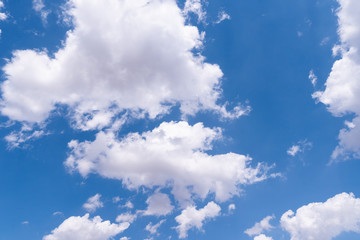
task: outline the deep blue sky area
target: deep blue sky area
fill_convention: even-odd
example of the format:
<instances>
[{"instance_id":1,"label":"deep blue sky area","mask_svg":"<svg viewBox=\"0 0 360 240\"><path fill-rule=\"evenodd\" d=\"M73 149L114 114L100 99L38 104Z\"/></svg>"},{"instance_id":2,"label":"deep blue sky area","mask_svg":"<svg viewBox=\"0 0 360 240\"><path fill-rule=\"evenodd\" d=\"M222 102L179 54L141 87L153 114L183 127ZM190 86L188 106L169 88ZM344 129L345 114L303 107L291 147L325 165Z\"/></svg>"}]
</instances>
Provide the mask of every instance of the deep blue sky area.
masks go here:
<instances>
[{"instance_id":1,"label":"deep blue sky area","mask_svg":"<svg viewBox=\"0 0 360 240\"><path fill-rule=\"evenodd\" d=\"M219 103L227 102L229 109L240 103L251 107L250 113L237 119L224 119L212 111L202 111L186 118L190 126L202 121L205 127L222 127L223 138L215 140L208 154L225 154L231 152L250 156L252 160L251 166L261 163L271 167L268 174L278 173L277 177L241 187L240 195L223 202L217 202L223 212L214 219L204 221L203 230L194 228L189 229L187 239L205 240L241 240L254 239L243 232L267 216L275 216L271 222L274 228L266 233L275 240L290 239L290 234L280 226L280 217L290 209L294 210L313 202L322 202L343 192L354 193L356 197L360 197L360 180L358 176L360 162L354 159L330 164L331 155L339 142L338 137L340 129L344 128L344 121L352 119L353 115L336 117L322 104L312 97L313 92L323 91L334 62L340 57L331 55L333 46L340 43L338 32L338 19L335 13L340 4L334 0L298 0L294 1L276 0L250 0L234 1L208 0L202 4L207 16L204 21L199 21L194 14L187 22L206 32L203 45L200 51L206 62L219 65L224 74L221 83L221 97ZM41 239L71 216L83 216L87 211L82 207L89 197L100 194L104 206L89 215L112 221L125 210L113 203L113 197L121 196L120 205L130 201L136 206L132 211L147 209L146 199L157 188L149 189L145 187L135 190L128 190L120 180L104 178L96 174L90 174L84 178L77 171L70 173L63 163L70 155L68 144L72 139L93 141L98 130L82 131L72 127L69 118L70 110L65 106L60 108L46 120L46 135L22 143L13 149L4 138L14 131L19 131L23 122L13 120L4 114L0 118L0 214L0 240L32 240ZM30 49L46 50L50 57L63 46L67 31L75 27L61 20L61 8L66 1L44 0L45 9L50 10L46 22L42 21L40 14L33 9L31 1L18 1L4 0L4 6L0 11L7 14L7 19L0 22L1 35L0 42L0 67L4 67L10 60L14 51ZM176 207L171 214L165 217L147 216L140 217L126 230L114 239L126 236L133 240L144 239L169 239L178 239L175 217L182 213L182 209ZM151 131L163 122L184 120L176 103L169 113L153 119L145 118L129 120L117 134L121 140L128 133ZM167 218L154 236L143 230L149 222L156 223ZM293 157L287 153L291 146L308 142L307 146ZM203 208L209 201L215 201L211 194L203 200L195 199L196 208ZM333 240L358 239L359 234L351 233L342 233ZM220 11L226 12L231 18L215 24ZM311 70L319 79L314 87L308 78ZM229 214L227 208L232 202L237 207ZM1 83L8 79L3 69L1 73ZM172 189L161 189L162 193L170 193ZM177 1L180 7L184 6L184 1ZM175 197L169 194L171 201L176 202Z\"/></svg>"}]
</instances>

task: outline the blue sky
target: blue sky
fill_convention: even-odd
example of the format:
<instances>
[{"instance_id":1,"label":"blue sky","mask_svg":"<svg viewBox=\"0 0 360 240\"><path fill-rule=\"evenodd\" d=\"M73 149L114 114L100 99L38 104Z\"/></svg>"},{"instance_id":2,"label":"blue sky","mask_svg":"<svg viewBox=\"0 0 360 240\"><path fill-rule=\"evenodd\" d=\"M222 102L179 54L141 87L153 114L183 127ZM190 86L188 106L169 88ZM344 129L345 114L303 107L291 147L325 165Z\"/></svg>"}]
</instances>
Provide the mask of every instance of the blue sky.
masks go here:
<instances>
[{"instance_id":1,"label":"blue sky","mask_svg":"<svg viewBox=\"0 0 360 240\"><path fill-rule=\"evenodd\" d=\"M360 3L356 0L281 1L155 0L46 0L20 1L0 0L0 63L1 67L0 130L0 186L1 240L37 239L50 240L166 239L291 240L321 239L326 240L358 239L360 232L360 206L358 173L360 153L360 21Z\"/></svg>"}]
</instances>

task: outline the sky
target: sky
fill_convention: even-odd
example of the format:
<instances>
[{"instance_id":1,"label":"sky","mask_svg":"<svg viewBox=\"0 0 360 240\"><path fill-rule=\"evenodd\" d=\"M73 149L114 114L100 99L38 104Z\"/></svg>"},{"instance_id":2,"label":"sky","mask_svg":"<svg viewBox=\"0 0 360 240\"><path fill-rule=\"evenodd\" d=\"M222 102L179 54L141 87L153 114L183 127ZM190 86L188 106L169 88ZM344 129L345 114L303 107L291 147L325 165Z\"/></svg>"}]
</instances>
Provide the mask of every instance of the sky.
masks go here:
<instances>
[{"instance_id":1,"label":"sky","mask_svg":"<svg viewBox=\"0 0 360 240\"><path fill-rule=\"evenodd\" d=\"M235 240L337 240L360 239L360 180L358 176L360 165L360 3L356 0L298 0L294 1L234 0L20 0L0 0L0 240L154 240L158 239Z\"/></svg>"}]
</instances>

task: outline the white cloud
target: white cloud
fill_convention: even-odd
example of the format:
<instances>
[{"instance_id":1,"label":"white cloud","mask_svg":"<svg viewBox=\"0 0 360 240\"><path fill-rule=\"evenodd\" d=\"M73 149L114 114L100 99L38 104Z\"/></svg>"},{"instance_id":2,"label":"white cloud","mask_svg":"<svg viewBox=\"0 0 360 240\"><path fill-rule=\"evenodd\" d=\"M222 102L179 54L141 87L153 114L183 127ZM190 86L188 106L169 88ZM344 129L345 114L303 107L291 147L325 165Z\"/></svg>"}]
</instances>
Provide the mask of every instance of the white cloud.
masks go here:
<instances>
[{"instance_id":1,"label":"white cloud","mask_svg":"<svg viewBox=\"0 0 360 240\"><path fill-rule=\"evenodd\" d=\"M312 143L307 141L306 139L304 140L298 141L298 143L297 144L292 146L287 150L287 154L293 157L294 157L298 154L304 152L309 149L312 148Z\"/></svg>"},{"instance_id":2,"label":"white cloud","mask_svg":"<svg viewBox=\"0 0 360 240\"><path fill-rule=\"evenodd\" d=\"M112 198L112 202L115 203L117 203L121 201L121 198L118 196L116 196Z\"/></svg>"},{"instance_id":3,"label":"white cloud","mask_svg":"<svg viewBox=\"0 0 360 240\"><path fill-rule=\"evenodd\" d=\"M95 212L96 209L103 207L103 202L100 200L101 196L100 194L96 194L88 199L86 203L83 204L83 208L88 211L91 212Z\"/></svg>"},{"instance_id":4,"label":"white cloud","mask_svg":"<svg viewBox=\"0 0 360 240\"><path fill-rule=\"evenodd\" d=\"M40 14L42 20L45 25L47 23L47 19L48 15L52 12L50 10L46 10L45 7L44 1L42 0L33 0L32 5L33 9Z\"/></svg>"},{"instance_id":5,"label":"white cloud","mask_svg":"<svg viewBox=\"0 0 360 240\"><path fill-rule=\"evenodd\" d=\"M29 221L23 221L22 224L25 225L29 224Z\"/></svg>"},{"instance_id":6,"label":"white cloud","mask_svg":"<svg viewBox=\"0 0 360 240\"><path fill-rule=\"evenodd\" d=\"M360 117L358 116L351 122L345 122L346 128L340 130L339 137L339 144L335 149L332 154L332 157L333 161L346 160L351 156L351 157L356 158L360 158L360 140L359 142L360 136Z\"/></svg>"},{"instance_id":7,"label":"white cloud","mask_svg":"<svg viewBox=\"0 0 360 240\"><path fill-rule=\"evenodd\" d=\"M340 7L337 12L338 20L338 33L341 41L341 45L335 46L333 50L334 54L340 54L341 58L334 63L330 74L325 84L326 87L324 91L319 91L313 94L314 98L327 105L330 112L337 116L341 116L349 113L353 113L358 116L360 115L360 28L360 16L358 13L360 10L360 2L357 0L338 0ZM359 147L354 147L360 138L360 132L357 127L350 130L342 130L339 136L340 140L340 144L335 150L332 156L332 161L345 160L354 152L356 157L359 157ZM357 142L351 141L350 135L357 137L351 138Z\"/></svg>"},{"instance_id":8,"label":"white cloud","mask_svg":"<svg viewBox=\"0 0 360 240\"><path fill-rule=\"evenodd\" d=\"M270 224L270 220L274 219L274 216L267 216L259 222L257 223L252 227L246 230L245 231L246 234L250 236L260 235L265 231L272 229L274 227ZM261 239L260 237L259 239Z\"/></svg>"},{"instance_id":9,"label":"white cloud","mask_svg":"<svg viewBox=\"0 0 360 240\"><path fill-rule=\"evenodd\" d=\"M63 215L63 213L59 211L54 212L52 215L54 216L58 216L61 215L59 216Z\"/></svg>"},{"instance_id":10,"label":"white cloud","mask_svg":"<svg viewBox=\"0 0 360 240\"><path fill-rule=\"evenodd\" d=\"M313 70L312 69L309 73L309 76L308 77L314 87L315 87L318 79Z\"/></svg>"},{"instance_id":11,"label":"white cloud","mask_svg":"<svg viewBox=\"0 0 360 240\"><path fill-rule=\"evenodd\" d=\"M24 124L23 125L20 130L16 131L13 131L8 135L4 137L5 141L8 143L8 147L11 149L20 147L23 143L40 138L43 136L49 134L42 130L36 130L34 131L30 125Z\"/></svg>"},{"instance_id":12,"label":"white cloud","mask_svg":"<svg viewBox=\"0 0 360 240\"><path fill-rule=\"evenodd\" d=\"M157 233L157 229L166 221L164 219L160 221L156 224L154 225L153 226L151 222L146 226L145 230L149 231L151 234L155 234Z\"/></svg>"},{"instance_id":13,"label":"white cloud","mask_svg":"<svg viewBox=\"0 0 360 240\"><path fill-rule=\"evenodd\" d=\"M131 201L127 201L124 206L125 207L130 209L134 208L134 206L132 202Z\"/></svg>"},{"instance_id":14,"label":"white cloud","mask_svg":"<svg viewBox=\"0 0 360 240\"><path fill-rule=\"evenodd\" d=\"M202 3L203 0L186 0L183 11L185 15L189 15L189 13L193 13L198 16L198 20L201 21L205 21L206 17L206 13L203 8Z\"/></svg>"},{"instance_id":15,"label":"white cloud","mask_svg":"<svg viewBox=\"0 0 360 240\"><path fill-rule=\"evenodd\" d=\"M68 107L72 125L82 130L99 129L109 126L124 112L131 112L133 117L154 117L168 112L172 106L179 105L183 115L192 115L201 110L213 111L225 117L234 118L247 113L250 109L239 106L228 112L224 106L217 103L221 96L220 84L223 73L218 65L206 63L204 57L197 51L204 43L197 27L187 24L183 12L178 6L175 0L140 0L136 1L130 0L69 0L67 13L73 21L73 30L69 30L61 48L50 57L46 50L14 50L12 59L2 68L7 79L1 84L2 96L0 112L13 120L37 123L43 123L58 106L64 105ZM189 9L185 6L185 12L198 6L196 2L188 2Z\"/></svg>"},{"instance_id":16,"label":"white cloud","mask_svg":"<svg viewBox=\"0 0 360 240\"><path fill-rule=\"evenodd\" d=\"M174 219L180 224L175 228L178 230L179 234L179 238L186 238L187 236L187 232L192 228L196 228L201 231L203 225L203 221L214 218L218 216L221 210L220 206L213 202L209 202L204 208L197 210L195 206L190 206L183 210L181 214Z\"/></svg>"},{"instance_id":17,"label":"white cloud","mask_svg":"<svg viewBox=\"0 0 360 240\"><path fill-rule=\"evenodd\" d=\"M225 20L230 20L231 18L229 14L228 14L224 11L220 11L218 15L218 18L216 22L214 23L218 24Z\"/></svg>"},{"instance_id":18,"label":"white cloud","mask_svg":"<svg viewBox=\"0 0 360 240\"><path fill-rule=\"evenodd\" d=\"M87 214L82 217L71 217L67 219L57 228L52 231L52 233L44 237L43 240L98 240L107 240L117 235L125 230L129 227L129 223L115 224L111 223L108 221L103 221L99 216L89 219L89 214Z\"/></svg>"},{"instance_id":19,"label":"white cloud","mask_svg":"<svg viewBox=\"0 0 360 240\"><path fill-rule=\"evenodd\" d=\"M148 205L147 209L143 212L143 215L151 215L160 216L167 215L172 212L172 211L174 208L174 206L172 206L171 201L168 196L168 195L161 193L156 193L154 194L148 198L146 202Z\"/></svg>"},{"instance_id":20,"label":"white cloud","mask_svg":"<svg viewBox=\"0 0 360 240\"><path fill-rule=\"evenodd\" d=\"M342 193L337 195L323 203L321 202L309 204L298 209L295 213L289 209L281 218L281 224L284 229L289 232L291 236L291 240L315 240L319 239L324 240L330 240L341 234L343 232L355 232L360 233L360 199L355 197L353 194Z\"/></svg>"},{"instance_id":21,"label":"white cloud","mask_svg":"<svg viewBox=\"0 0 360 240\"><path fill-rule=\"evenodd\" d=\"M259 235L254 237L254 240L273 240L273 238L271 237L269 237L263 234L261 234Z\"/></svg>"},{"instance_id":22,"label":"white cloud","mask_svg":"<svg viewBox=\"0 0 360 240\"><path fill-rule=\"evenodd\" d=\"M124 213L117 216L116 221L117 222L123 223L127 222L130 223L134 222L137 218L137 214L131 214L129 211L128 213Z\"/></svg>"},{"instance_id":23,"label":"white cloud","mask_svg":"<svg viewBox=\"0 0 360 240\"><path fill-rule=\"evenodd\" d=\"M236 209L236 205L234 204L229 204L228 209L228 211L230 214L234 212L233 211Z\"/></svg>"},{"instance_id":24,"label":"white cloud","mask_svg":"<svg viewBox=\"0 0 360 240\"><path fill-rule=\"evenodd\" d=\"M259 163L255 168L250 166L251 158L247 156L231 153L220 155L209 155L205 151L212 149L212 143L221 137L221 130L217 128L212 129L204 127L201 122L192 126L185 122L165 122L151 131L140 134L136 133L130 134L118 140L113 132L99 132L93 142L86 141L81 143L74 141L69 142L71 153L65 163L69 170L78 172L84 177L92 173L97 173L104 177L121 180L128 189L138 189L141 185L150 188L156 187L165 188L171 187L176 200L183 204L190 201L193 195L204 199L210 193L214 193L217 201L225 201L235 195L239 194L241 186L255 183L267 179L266 171L270 168Z\"/></svg>"},{"instance_id":25,"label":"white cloud","mask_svg":"<svg viewBox=\"0 0 360 240\"><path fill-rule=\"evenodd\" d=\"M8 16L6 16L8 15L2 12L0 12L0 21L6 20ZM4 4L3 1L0 0L0 9L4 8Z\"/></svg>"}]
</instances>

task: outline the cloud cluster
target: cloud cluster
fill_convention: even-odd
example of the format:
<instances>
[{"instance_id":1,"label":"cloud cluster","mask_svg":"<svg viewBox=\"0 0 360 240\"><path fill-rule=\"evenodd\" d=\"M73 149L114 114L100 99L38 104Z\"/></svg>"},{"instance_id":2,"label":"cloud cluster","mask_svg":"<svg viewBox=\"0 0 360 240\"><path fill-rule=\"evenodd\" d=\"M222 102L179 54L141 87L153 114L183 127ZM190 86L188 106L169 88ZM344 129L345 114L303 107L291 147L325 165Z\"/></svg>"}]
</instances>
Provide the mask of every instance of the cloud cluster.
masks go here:
<instances>
[{"instance_id":1,"label":"cloud cluster","mask_svg":"<svg viewBox=\"0 0 360 240\"><path fill-rule=\"evenodd\" d=\"M355 197L353 194L342 193L337 195L323 203L312 203L302 207L297 210L296 213L290 210L283 214L281 218L281 224L284 229L289 232L291 236L291 240L315 240L319 239L326 240L330 240L341 234L343 232L356 232L360 233L360 199Z\"/></svg>"},{"instance_id":2,"label":"cloud cluster","mask_svg":"<svg viewBox=\"0 0 360 240\"><path fill-rule=\"evenodd\" d=\"M114 224L108 221L104 221L98 216L91 219L89 218L89 214L87 214L82 217L71 217L65 220L59 227L55 229L48 235L43 238L43 240L98 240L107 240L117 235L125 230L129 227L129 223Z\"/></svg>"},{"instance_id":3,"label":"cloud cluster","mask_svg":"<svg viewBox=\"0 0 360 240\"><path fill-rule=\"evenodd\" d=\"M334 63L330 74L325 84L325 90L314 93L313 97L317 99L321 102L327 105L330 112L337 116L341 116L347 114L352 113L359 117L360 113L360 27L360 16L358 13L360 10L360 2L356 0L338 0L340 7L337 11L338 21L338 33L341 41L340 45L334 47L334 54L341 54L341 58ZM340 143L333 153L332 157L333 161L342 160L346 159L350 156L360 158L360 136L359 125L355 123L359 121L357 116L354 122L354 128L342 130L339 136Z\"/></svg>"},{"instance_id":4,"label":"cloud cluster","mask_svg":"<svg viewBox=\"0 0 360 240\"><path fill-rule=\"evenodd\" d=\"M99 132L93 142L87 141L83 142L73 141L69 143L71 153L65 163L69 170L78 172L85 177L91 173L96 173L107 178L122 180L123 184L130 189L138 189L141 185L149 188L158 187L172 187L172 193L181 204L189 203L193 197L199 197L203 199L213 192L218 201L225 201L239 193L241 185L252 184L266 179L266 166L259 164L254 168L250 166L251 158L246 156L233 153L218 155L210 155L205 152L212 149L212 143L217 139L221 138L221 130L217 128L205 128L201 122L192 126L185 122L164 122L158 127L142 134L134 133L128 135L119 140L113 132Z\"/></svg>"},{"instance_id":5,"label":"cloud cluster","mask_svg":"<svg viewBox=\"0 0 360 240\"><path fill-rule=\"evenodd\" d=\"M220 213L221 209L220 206L213 202L209 202L206 206L198 210L197 210L195 206L190 206L183 210L180 215L175 218L175 220L180 224L175 228L178 230L179 234L179 238L186 238L187 236L187 232L192 228L196 228L201 231L204 221L210 219L217 217Z\"/></svg>"},{"instance_id":6,"label":"cloud cluster","mask_svg":"<svg viewBox=\"0 0 360 240\"><path fill-rule=\"evenodd\" d=\"M203 36L196 27L186 24L186 12L195 11L194 7L201 3L189 1L184 10L179 8L175 0L107 0L103 1L91 0L69 0L66 14L72 19L73 29L68 31L65 39L60 49L51 55L45 50L15 50L11 59L3 68L6 80L1 85L2 97L0 105L1 113L13 120L32 123L43 123L58 106L67 106L74 127L84 130L103 128L112 124L114 120L125 112L133 112L132 116L141 117L148 116L152 118L168 112L171 107L179 104L183 115L191 115L201 110L209 110L217 112L225 117L234 118L246 113L248 109L239 106L228 112L224 105L217 104L221 94L220 84L223 74L218 65L206 63L205 59L198 50L203 44ZM42 10L42 1L36 0L36 9Z\"/></svg>"}]
</instances>

